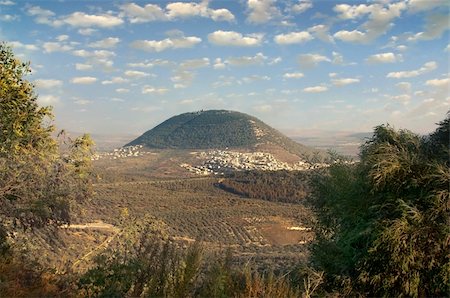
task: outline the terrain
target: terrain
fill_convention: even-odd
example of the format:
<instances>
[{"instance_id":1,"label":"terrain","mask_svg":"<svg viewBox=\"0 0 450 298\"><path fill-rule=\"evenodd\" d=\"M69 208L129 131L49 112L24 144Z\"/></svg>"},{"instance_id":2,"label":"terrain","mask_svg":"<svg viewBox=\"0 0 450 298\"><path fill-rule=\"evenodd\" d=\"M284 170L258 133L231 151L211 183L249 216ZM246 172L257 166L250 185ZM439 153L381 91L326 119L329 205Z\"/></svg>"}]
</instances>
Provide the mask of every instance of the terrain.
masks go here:
<instances>
[{"instance_id":1,"label":"terrain","mask_svg":"<svg viewBox=\"0 0 450 298\"><path fill-rule=\"evenodd\" d=\"M301 157L310 159L315 156L325 158L327 153L295 142L255 117L239 112L224 110L209 110L181 114L170 118L129 143L125 146L142 145L151 149L220 149L237 148L253 151L276 150L283 150Z\"/></svg>"}]
</instances>

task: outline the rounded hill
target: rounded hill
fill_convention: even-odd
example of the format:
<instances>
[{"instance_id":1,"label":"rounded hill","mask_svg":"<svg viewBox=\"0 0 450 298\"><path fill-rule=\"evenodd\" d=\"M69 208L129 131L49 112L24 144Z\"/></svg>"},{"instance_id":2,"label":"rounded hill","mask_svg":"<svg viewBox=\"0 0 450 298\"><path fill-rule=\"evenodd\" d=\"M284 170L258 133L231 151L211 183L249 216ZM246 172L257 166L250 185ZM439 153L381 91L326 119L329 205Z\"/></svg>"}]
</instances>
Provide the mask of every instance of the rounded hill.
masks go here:
<instances>
[{"instance_id":1,"label":"rounded hill","mask_svg":"<svg viewBox=\"0 0 450 298\"><path fill-rule=\"evenodd\" d=\"M208 110L181 114L170 118L142 135L126 145L144 145L145 147L159 149L208 149L241 148L253 149L263 144L269 144L276 145L292 153L304 155L309 155L315 150L302 145L293 141L279 132L258 119L246 114L238 112L225 110Z\"/></svg>"}]
</instances>

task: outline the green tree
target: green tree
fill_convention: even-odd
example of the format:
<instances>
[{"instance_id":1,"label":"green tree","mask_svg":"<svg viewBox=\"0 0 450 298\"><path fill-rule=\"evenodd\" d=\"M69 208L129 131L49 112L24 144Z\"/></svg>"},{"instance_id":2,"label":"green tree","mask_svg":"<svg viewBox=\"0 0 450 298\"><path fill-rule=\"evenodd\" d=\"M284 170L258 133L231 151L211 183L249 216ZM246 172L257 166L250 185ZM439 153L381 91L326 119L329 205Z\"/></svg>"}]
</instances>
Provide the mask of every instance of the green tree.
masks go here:
<instances>
[{"instance_id":1,"label":"green tree","mask_svg":"<svg viewBox=\"0 0 450 298\"><path fill-rule=\"evenodd\" d=\"M361 147L361 162L356 165L336 164L314 181L315 193L314 203L318 216L317 240L313 248L313 261L316 266L325 272L329 291L339 288L346 293L356 293L373 296L445 296L449 293L450 271L448 250L449 228L449 188L450 176L448 168L448 140L449 122L448 118L440 123L436 131L428 137L422 137L406 130L398 131L389 126L379 126L375 128L374 137Z\"/></svg>"},{"instance_id":2,"label":"green tree","mask_svg":"<svg viewBox=\"0 0 450 298\"><path fill-rule=\"evenodd\" d=\"M24 63L15 57L10 47L4 43L0 43L0 213L4 221L0 224L9 226L18 225L25 227L37 227L49 224L70 223L70 207L72 199L80 199L88 195L88 183L90 172L90 156L93 143L88 134L66 143L67 150L60 150L59 143L51 136L54 129L52 122L53 116L50 107L39 107L33 85L24 77L31 72L29 63Z\"/></svg>"}]
</instances>

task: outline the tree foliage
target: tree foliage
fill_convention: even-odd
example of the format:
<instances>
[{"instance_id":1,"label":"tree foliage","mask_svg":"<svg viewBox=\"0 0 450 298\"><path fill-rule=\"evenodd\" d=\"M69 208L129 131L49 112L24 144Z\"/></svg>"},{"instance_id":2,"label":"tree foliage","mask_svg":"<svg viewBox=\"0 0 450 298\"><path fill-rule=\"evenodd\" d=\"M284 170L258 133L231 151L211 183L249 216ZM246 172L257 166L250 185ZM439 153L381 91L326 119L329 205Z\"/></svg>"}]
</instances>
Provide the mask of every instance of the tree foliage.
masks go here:
<instances>
[{"instance_id":1,"label":"tree foliage","mask_svg":"<svg viewBox=\"0 0 450 298\"><path fill-rule=\"evenodd\" d=\"M356 165L337 164L331 167L327 173L316 178L314 183L315 189L314 204L318 214L317 240L313 248L313 261L316 266L325 271L329 290L340 288L343 293L356 293L372 296L444 296L449 293L450 275L450 267L448 251L449 243L449 186L450 176L448 168L449 156L448 145L449 117L440 123L436 131L429 136L423 137L406 130L398 131L389 126L382 125L375 128L374 135L361 149L361 162Z\"/></svg>"},{"instance_id":2,"label":"tree foliage","mask_svg":"<svg viewBox=\"0 0 450 298\"><path fill-rule=\"evenodd\" d=\"M29 63L24 63L15 57L11 49L4 43L0 43L0 213L6 225L20 225L24 227L38 227L51 223L58 224L70 222L70 205L72 200L84 198L88 192L88 184L90 169L90 156L93 143L88 135L84 135L74 140L64 139L65 146L61 146L52 136L54 128L51 123L53 116L50 107L40 107L32 84L25 77L31 72Z\"/></svg>"}]
</instances>

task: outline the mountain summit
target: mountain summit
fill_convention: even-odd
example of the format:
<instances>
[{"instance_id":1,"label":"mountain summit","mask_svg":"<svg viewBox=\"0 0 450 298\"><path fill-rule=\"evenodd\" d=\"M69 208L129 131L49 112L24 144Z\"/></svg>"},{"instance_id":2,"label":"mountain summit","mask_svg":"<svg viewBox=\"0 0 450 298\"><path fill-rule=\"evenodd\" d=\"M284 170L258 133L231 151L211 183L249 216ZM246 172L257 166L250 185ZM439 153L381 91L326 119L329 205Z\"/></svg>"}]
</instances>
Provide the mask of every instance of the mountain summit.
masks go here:
<instances>
[{"instance_id":1,"label":"mountain summit","mask_svg":"<svg viewBox=\"0 0 450 298\"><path fill-rule=\"evenodd\" d=\"M209 149L242 148L254 150L258 147L264 145L275 145L297 155L306 156L310 156L315 150L295 142L258 119L249 115L239 112L224 110L210 110L185 113L172 117L142 135L126 145L144 145L145 147L159 149Z\"/></svg>"}]
</instances>

